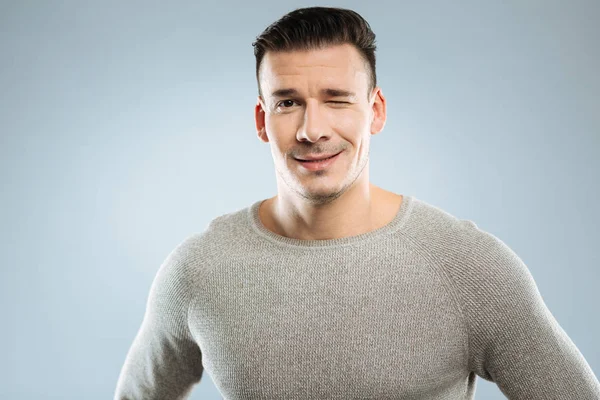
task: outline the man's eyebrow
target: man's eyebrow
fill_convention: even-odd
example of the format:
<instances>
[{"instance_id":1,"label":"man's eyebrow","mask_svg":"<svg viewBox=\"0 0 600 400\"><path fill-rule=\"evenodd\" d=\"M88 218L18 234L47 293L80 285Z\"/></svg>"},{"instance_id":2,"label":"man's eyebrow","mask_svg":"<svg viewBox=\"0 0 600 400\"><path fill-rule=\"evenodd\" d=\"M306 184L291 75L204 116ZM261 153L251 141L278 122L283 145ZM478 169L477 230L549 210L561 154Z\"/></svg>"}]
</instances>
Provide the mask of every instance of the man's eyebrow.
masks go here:
<instances>
[{"instance_id":1,"label":"man's eyebrow","mask_svg":"<svg viewBox=\"0 0 600 400\"><path fill-rule=\"evenodd\" d=\"M324 95L334 97L354 97L357 95L353 92L341 89L329 88L325 88L320 91L321 95ZM273 97L284 97L289 96L298 95L298 90L291 88L287 88L283 89L279 89L274 91L271 95Z\"/></svg>"}]
</instances>

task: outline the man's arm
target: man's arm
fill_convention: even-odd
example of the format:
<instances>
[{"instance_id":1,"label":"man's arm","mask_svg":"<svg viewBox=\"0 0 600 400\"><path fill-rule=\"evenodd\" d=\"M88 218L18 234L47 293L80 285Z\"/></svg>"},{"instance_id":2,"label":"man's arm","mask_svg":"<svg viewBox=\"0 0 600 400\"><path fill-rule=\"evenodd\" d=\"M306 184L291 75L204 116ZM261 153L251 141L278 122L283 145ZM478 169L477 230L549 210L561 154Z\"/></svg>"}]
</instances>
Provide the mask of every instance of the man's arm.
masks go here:
<instances>
[{"instance_id":1,"label":"man's arm","mask_svg":"<svg viewBox=\"0 0 600 400\"><path fill-rule=\"evenodd\" d=\"M481 377L496 383L500 390L511 400L563 399L584 400L600 399L600 383L581 353L559 324L545 304L530 272L524 263L503 241L485 232L471 243L469 261L478 264L469 269L474 273L465 276L459 287L470 332L470 347L469 368Z\"/></svg>"},{"instance_id":2,"label":"man's arm","mask_svg":"<svg viewBox=\"0 0 600 400\"><path fill-rule=\"evenodd\" d=\"M194 340L188 327L187 318L193 291L191 246L194 236L185 240L174 249L160 267L153 281L147 301L143 322L130 348L119 376L114 399L120 400L187 399L194 385L200 382L203 371L200 348Z\"/></svg>"}]
</instances>

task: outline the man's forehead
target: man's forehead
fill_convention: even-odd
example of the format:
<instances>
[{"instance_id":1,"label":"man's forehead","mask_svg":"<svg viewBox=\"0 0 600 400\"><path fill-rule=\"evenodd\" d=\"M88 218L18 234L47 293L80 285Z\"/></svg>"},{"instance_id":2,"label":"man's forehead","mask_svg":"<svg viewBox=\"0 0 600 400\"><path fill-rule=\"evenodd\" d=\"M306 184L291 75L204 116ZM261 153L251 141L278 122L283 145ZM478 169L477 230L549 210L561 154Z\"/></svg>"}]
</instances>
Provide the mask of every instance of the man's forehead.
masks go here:
<instances>
[{"instance_id":1,"label":"man's forehead","mask_svg":"<svg viewBox=\"0 0 600 400\"><path fill-rule=\"evenodd\" d=\"M325 81L335 85L336 83L353 82L361 77L364 72L359 70L348 64L337 66L331 65L301 64L288 63L277 65L265 65L262 76L273 86L284 87L289 85L294 82L307 80L312 81Z\"/></svg>"},{"instance_id":2,"label":"man's forehead","mask_svg":"<svg viewBox=\"0 0 600 400\"><path fill-rule=\"evenodd\" d=\"M289 51L281 52L266 52L261 67L261 78L264 96L268 98L309 95L305 90L310 90L312 94L327 97L339 96L350 97L356 96L356 93L366 90L363 86L367 85L368 76L367 67L358 51L352 45L337 45L314 50Z\"/></svg>"},{"instance_id":3,"label":"man's forehead","mask_svg":"<svg viewBox=\"0 0 600 400\"><path fill-rule=\"evenodd\" d=\"M280 52L267 52L263 59L263 66L270 74L278 76L288 75L303 74L313 71L317 73L327 74L354 73L362 68L360 61L355 54L344 48L331 48L327 49L304 51Z\"/></svg>"},{"instance_id":4,"label":"man's forehead","mask_svg":"<svg viewBox=\"0 0 600 400\"><path fill-rule=\"evenodd\" d=\"M359 72L365 73L365 67L364 63L359 53L353 46L347 45L338 45L318 49L289 51L266 52L261 65L264 73L272 78L306 74L308 73L340 75L354 75Z\"/></svg>"},{"instance_id":5,"label":"man's forehead","mask_svg":"<svg viewBox=\"0 0 600 400\"><path fill-rule=\"evenodd\" d=\"M300 95L307 86L316 91L321 95L332 96L355 96L357 91L361 90L363 83L366 79L366 72L347 65L338 67L323 68L319 65L311 65L308 67L319 67L317 68L305 68L301 65L288 64L273 68L268 64L263 71L262 78L266 96L275 97L279 97L291 95Z\"/></svg>"}]
</instances>

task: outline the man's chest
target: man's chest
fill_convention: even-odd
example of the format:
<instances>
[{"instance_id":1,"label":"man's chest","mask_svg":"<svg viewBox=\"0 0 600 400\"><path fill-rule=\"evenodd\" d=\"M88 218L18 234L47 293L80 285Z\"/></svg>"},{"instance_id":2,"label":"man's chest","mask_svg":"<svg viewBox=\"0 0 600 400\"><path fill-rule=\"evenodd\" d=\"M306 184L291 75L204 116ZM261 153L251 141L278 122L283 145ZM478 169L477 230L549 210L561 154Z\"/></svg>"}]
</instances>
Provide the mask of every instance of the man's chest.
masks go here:
<instances>
[{"instance_id":1,"label":"man's chest","mask_svg":"<svg viewBox=\"0 0 600 400\"><path fill-rule=\"evenodd\" d=\"M443 279L426 265L406 264L396 267L370 266L364 263L349 262L295 269L267 262L247 261L243 267L234 263L216 270L207 277L189 311L190 328L201 349L204 368L227 399L306 398L373 399L400 398L443 398L437 395L462 393L466 390L467 334L462 318Z\"/></svg>"}]
</instances>

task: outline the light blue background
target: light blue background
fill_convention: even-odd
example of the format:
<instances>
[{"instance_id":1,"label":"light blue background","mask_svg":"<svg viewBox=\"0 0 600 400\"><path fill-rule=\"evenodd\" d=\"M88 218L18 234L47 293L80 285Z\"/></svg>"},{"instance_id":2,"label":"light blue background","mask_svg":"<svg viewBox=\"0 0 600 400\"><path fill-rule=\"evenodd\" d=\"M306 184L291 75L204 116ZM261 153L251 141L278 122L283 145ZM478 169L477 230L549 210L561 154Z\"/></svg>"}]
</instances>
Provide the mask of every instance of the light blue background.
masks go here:
<instances>
[{"instance_id":1,"label":"light blue background","mask_svg":"<svg viewBox=\"0 0 600 400\"><path fill-rule=\"evenodd\" d=\"M261 2L5 1L0 2L0 163L2 195L0 201L2 266L0 280L2 307L0 397L6 399L107 399L112 397L125 356L140 326L150 285L163 259L189 234L202 231L211 219L277 193L270 147L257 138L252 114L257 95L252 41L267 25L294 8L315 5L340 6L356 10L368 20L377 36L377 79L388 102L388 119L384 131L372 138L371 182L394 192L413 195L460 218L469 219L506 242L527 264L549 309L586 358L597 376L600 372L599 270L600 182L600 3L596 1L393 1ZM191 399L220 399L207 373L193 392ZM478 377L476 399L504 399L495 385Z\"/></svg>"}]
</instances>

